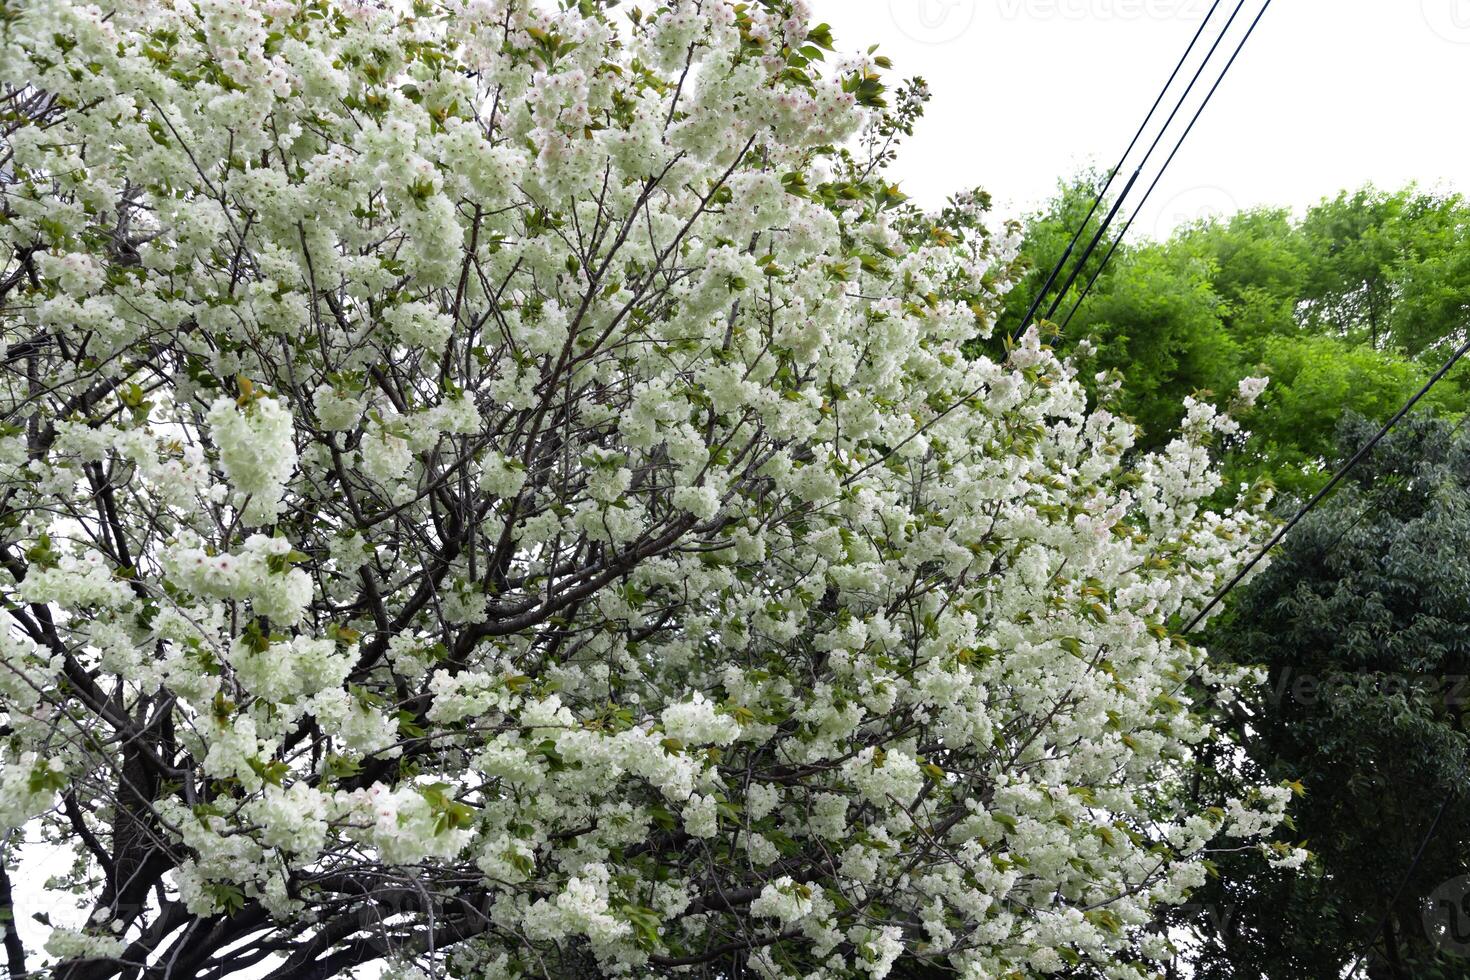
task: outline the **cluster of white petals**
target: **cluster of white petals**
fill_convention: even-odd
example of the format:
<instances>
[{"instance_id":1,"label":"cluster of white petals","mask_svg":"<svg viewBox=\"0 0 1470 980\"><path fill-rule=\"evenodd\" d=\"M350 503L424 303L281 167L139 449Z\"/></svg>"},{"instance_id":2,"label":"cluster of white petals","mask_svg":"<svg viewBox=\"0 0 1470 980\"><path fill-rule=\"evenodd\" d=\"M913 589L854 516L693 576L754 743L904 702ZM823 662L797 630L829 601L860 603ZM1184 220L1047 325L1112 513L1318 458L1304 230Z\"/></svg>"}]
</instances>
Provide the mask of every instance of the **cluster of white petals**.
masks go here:
<instances>
[{"instance_id":1,"label":"cluster of white petals","mask_svg":"<svg viewBox=\"0 0 1470 980\"><path fill-rule=\"evenodd\" d=\"M196 977L264 964L273 977L327 976L390 957L392 976L642 976L885 977L904 956L948 964L964 977L1033 976L1075 966L1118 980L1154 974L1154 908L1187 900L1213 847L1267 848L1287 798L1272 786L1202 811L1184 793L1215 706L1241 684L1178 632L1262 539L1259 499L1219 511L1210 441L1237 431L1230 415L1191 401L1177 440L1151 455L1034 332L1005 347L990 334L1014 261L1016 229L987 230L976 197L922 214L883 176L888 144L911 124L923 90L886 91L883 58L838 59L800 0L673 0L646 13L600 2L276 0L51 0L9 6L3 16L0 255L0 584L9 620L0 653L0 826L71 841L78 867L55 886L84 905L35 957L69 980L133 976L144 962Z\"/></svg>"}]
</instances>

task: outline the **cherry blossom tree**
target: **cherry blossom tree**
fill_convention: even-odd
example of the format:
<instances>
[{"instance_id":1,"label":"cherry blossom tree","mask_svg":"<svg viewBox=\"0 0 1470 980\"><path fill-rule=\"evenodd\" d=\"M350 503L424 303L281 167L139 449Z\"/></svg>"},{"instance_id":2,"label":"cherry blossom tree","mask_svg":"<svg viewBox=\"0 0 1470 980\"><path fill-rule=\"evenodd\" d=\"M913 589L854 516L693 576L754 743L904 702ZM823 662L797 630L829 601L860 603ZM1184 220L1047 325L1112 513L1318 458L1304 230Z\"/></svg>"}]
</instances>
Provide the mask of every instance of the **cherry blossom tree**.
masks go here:
<instances>
[{"instance_id":1,"label":"cherry blossom tree","mask_svg":"<svg viewBox=\"0 0 1470 980\"><path fill-rule=\"evenodd\" d=\"M973 978L1046 974L1144 978L1168 952L1151 910L1185 900L1218 848L1300 859L1266 845L1290 792L1259 785L1225 807L1194 813L1181 790L1243 674L1217 674L1178 629L1261 538L1260 499L1217 513L1210 441L1237 431L1230 414L1191 400L1178 437L1158 454L1131 454L1132 425L1084 396L1078 373L1030 332L999 362L963 350L990 329L1011 277L1017 230L988 228L980 195L921 214L884 175L926 96L921 83L889 86L883 57L841 58L798 0L680 0L647 12L596 1L466 0L381 6L338 0L11 0L3 17L0 209L0 597L0 824L6 892L37 848L68 848L42 950L5 935L10 972L77 980L207 977L327 978L379 960L393 975L884 977L901 955Z\"/></svg>"}]
</instances>

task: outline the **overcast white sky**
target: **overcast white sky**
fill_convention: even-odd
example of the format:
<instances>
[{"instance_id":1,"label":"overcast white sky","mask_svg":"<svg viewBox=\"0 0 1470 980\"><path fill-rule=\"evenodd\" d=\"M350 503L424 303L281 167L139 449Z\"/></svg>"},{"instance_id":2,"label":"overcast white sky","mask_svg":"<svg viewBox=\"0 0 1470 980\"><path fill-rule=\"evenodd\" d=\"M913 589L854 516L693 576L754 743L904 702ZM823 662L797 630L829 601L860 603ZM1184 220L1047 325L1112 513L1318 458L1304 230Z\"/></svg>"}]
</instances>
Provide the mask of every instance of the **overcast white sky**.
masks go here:
<instances>
[{"instance_id":1,"label":"overcast white sky","mask_svg":"<svg viewBox=\"0 0 1470 980\"><path fill-rule=\"evenodd\" d=\"M1174 225L1202 214L1265 204L1301 206L1367 181L1393 188L1412 180L1428 186L1470 192L1470 0L1275 0L1134 227L1143 234L1166 234ZM810 0L816 19L831 23L839 50L852 51L876 42L902 75L922 75L934 93L925 120L903 152L897 171L907 192L924 204L939 204L953 191L977 184L992 192L1001 215L1023 214L1051 194L1057 179L1093 162L1104 169L1115 162L1210 7L1212 0ZM1222 64L1262 0L1247 0L1218 57ZM1223 0L1215 18L1222 25L1236 0ZM1207 69L1200 93L1215 76Z\"/></svg>"}]
</instances>

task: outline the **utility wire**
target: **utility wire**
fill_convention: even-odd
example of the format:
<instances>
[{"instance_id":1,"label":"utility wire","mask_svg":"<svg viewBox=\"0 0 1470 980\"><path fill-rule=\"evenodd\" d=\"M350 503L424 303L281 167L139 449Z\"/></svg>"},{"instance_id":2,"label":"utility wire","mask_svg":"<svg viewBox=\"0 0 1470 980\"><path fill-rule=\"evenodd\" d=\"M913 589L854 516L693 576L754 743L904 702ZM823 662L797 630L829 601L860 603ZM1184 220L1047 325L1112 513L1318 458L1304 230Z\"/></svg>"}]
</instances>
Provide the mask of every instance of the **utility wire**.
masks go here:
<instances>
[{"instance_id":1,"label":"utility wire","mask_svg":"<svg viewBox=\"0 0 1470 980\"><path fill-rule=\"evenodd\" d=\"M1367 941L1358 951L1344 980L1351 980L1357 973L1359 965L1366 962L1364 958L1378 938L1390 918L1392 910L1416 870L1428 846L1436 831L1452 797L1447 795L1441 803L1429 828L1421 842L1407 872L1404 876L1387 905L1373 932Z\"/></svg>"},{"instance_id":2,"label":"utility wire","mask_svg":"<svg viewBox=\"0 0 1470 980\"><path fill-rule=\"evenodd\" d=\"M1198 108L1181 136L1128 219L1111 244L1102 261L1094 271L1083 290L1060 325L1064 330L1088 296L1136 219L1138 214L1149 199L1195 125L1244 47L1272 1L1266 0L1235 49L1226 65ZM1074 280L1070 279L1057 298L1057 304L1064 296ZM1057 309L1055 303L1048 316Z\"/></svg>"},{"instance_id":3,"label":"utility wire","mask_svg":"<svg viewBox=\"0 0 1470 980\"><path fill-rule=\"evenodd\" d=\"M1192 632L1229 593L1240 584L1268 553L1278 545L1293 528L1340 484L1347 475L1408 413L1454 366L1466 353L1470 353L1470 336L1449 356L1449 358L1403 406L1349 459L1339 467L1328 482L1282 526L1273 535L1218 593L1192 618L1182 631L1186 634Z\"/></svg>"},{"instance_id":4,"label":"utility wire","mask_svg":"<svg viewBox=\"0 0 1470 980\"><path fill-rule=\"evenodd\" d=\"M1136 131L1132 139L1115 166L1108 174L1106 181L1095 197L1088 212L1073 235L1062 255L1052 269L1047 279L1037 294L1022 321L1022 333L1057 279L1091 220L1105 198L1113 183L1142 137L1150 122L1190 56L1208 24L1212 19L1222 0L1214 0L1186 49ZM1136 170L1118 200L1126 197L1138 175Z\"/></svg>"},{"instance_id":5,"label":"utility wire","mask_svg":"<svg viewBox=\"0 0 1470 980\"><path fill-rule=\"evenodd\" d=\"M877 458L863 466L847 477L843 485L848 485L872 468L882 463L893 456L897 451L947 417L964 404L984 390L988 383L981 384L954 401L943 409L938 411L934 416L921 425L913 432L903 438L899 442ZM1267 8L1269 7L1271 0L1266 0L1265 4L1257 15L1250 28L1237 46L1234 52L1209 92L1206 96L1204 101L1191 120L1190 124L1170 155L1169 160L1171 161L1187 135L1217 89L1237 57ZM1031 308L1023 322L1022 332L1042 300L1045 294L1044 290L1033 302ZM1118 208L1116 204L1110 213L1115 214ZM1237 12L1245 1L1241 0L1237 7ZM1053 275L1049 282L1053 281L1057 273L1054 269ZM1196 72L1195 78L1199 77L1200 72ZM1130 188L1134 181L1130 180L1129 184ZM1083 261L1085 262L1087 255L1083 255ZM1154 184L1156 185L1158 180L1156 176ZM1216 47L1220 43L1217 38ZM1216 8L1212 6L1211 11ZM1202 23L1201 32L1204 25Z\"/></svg>"},{"instance_id":6,"label":"utility wire","mask_svg":"<svg viewBox=\"0 0 1470 980\"><path fill-rule=\"evenodd\" d=\"M1093 236L1086 249L1047 310L1046 319L1051 319L1111 225L1132 187L1145 168L1205 71L1210 65L1218 48L1227 36L1231 27L1247 1L1239 0L1217 36L1135 170L1128 183ZM1201 112L1225 75L1249 36L1249 30L1200 107ZM1177 143L1174 150L1154 179L1155 186L1194 125L1192 121ZM1134 215L1142 205L1141 201L1133 210ZM1256 21L1264 13L1264 6ZM1195 120L1200 115L1197 110Z\"/></svg>"}]
</instances>

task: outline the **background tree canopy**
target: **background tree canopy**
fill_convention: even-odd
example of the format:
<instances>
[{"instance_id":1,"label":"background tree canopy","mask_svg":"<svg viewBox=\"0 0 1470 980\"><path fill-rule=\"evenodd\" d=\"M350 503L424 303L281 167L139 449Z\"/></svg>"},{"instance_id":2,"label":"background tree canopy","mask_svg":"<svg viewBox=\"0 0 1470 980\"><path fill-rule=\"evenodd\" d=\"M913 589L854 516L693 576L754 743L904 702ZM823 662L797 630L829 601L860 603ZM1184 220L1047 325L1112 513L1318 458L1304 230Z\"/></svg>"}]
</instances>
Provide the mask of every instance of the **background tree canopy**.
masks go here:
<instances>
[{"instance_id":1,"label":"background tree canopy","mask_svg":"<svg viewBox=\"0 0 1470 980\"><path fill-rule=\"evenodd\" d=\"M1418 389L1463 335L1470 312L1470 208L1460 196L1426 192L1412 187L1389 193L1369 187L1320 202L1297 220L1284 210L1255 209L1189 226L1165 242L1123 243L1057 342L1065 350L1085 339L1094 342L1098 371L1116 371L1123 377L1122 406L1144 429L1144 445L1160 445L1172 432L1171 407L1197 391L1226 392L1251 373L1269 375L1272 383L1250 421L1253 440L1228 456L1227 475L1243 482L1267 477L1285 494L1311 492L1322 480L1321 464L1334 453L1336 424L1346 411L1382 420ZM1094 173L1065 184L1049 206L1030 220L1021 254L1030 271L1008 298L1002 325L1012 333L1085 214L1100 182ZM1466 382L1451 376L1422 403L1442 414L1457 414L1467 406ZM1110 239L1105 239L1057 310L1062 319L1099 265ZM1105 207L1089 221L1085 241L1094 233Z\"/></svg>"}]
</instances>

